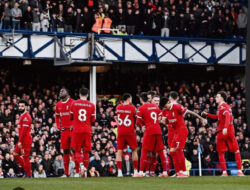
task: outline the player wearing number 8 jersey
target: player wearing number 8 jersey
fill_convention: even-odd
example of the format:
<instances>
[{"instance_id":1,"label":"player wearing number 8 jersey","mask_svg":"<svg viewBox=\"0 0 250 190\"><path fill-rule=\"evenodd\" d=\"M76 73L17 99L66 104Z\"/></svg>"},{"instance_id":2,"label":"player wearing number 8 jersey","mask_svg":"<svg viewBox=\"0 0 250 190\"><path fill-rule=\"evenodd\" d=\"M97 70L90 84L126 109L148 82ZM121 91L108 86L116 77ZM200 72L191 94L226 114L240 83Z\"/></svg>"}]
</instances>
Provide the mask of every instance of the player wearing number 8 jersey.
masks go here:
<instances>
[{"instance_id":1,"label":"player wearing number 8 jersey","mask_svg":"<svg viewBox=\"0 0 250 190\"><path fill-rule=\"evenodd\" d=\"M78 177L79 171L79 164L81 168L85 173L85 178L86 176L86 169L88 168L89 160L89 153L91 150L91 132L92 134L91 124L95 122L95 105L87 100L89 94L89 90L85 88L83 88L79 90L80 99L75 101L71 104L71 118L73 122L72 147L74 151L74 153L76 164L76 177ZM83 149L83 157L81 153Z\"/></svg>"},{"instance_id":2,"label":"player wearing number 8 jersey","mask_svg":"<svg viewBox=\"0 0 250 190\"><path fill-rule=\"evenodd\" d=\"M138 175L136 176L141 177L143 177L143 173L145 169L145 166L147 162L147 156L148 152L154 152L158 153L159 156L161 161L163 170L163 174L162 177L167 177L167 175L166 158L163 152L164 148L164 146L162 138L162 134L158 118L161 112L157 105L150 103L148 103L147 93L144 92L140 94L140 101L143 105L138 108L137 114L137 118L136 125L141 126L144 124L146 129L144 133L143 139L141 156L140 163L140 171Z\"/></svg>"},{"instance_id":3,"label":"player wearing number 8 jersey","mask_svg":"<svg viewBox=\"0 0 250 190\"><path fill-rule=\"evenodd\" d=\"M117 118L118 122L118 128L117 147L118 151L117 152L117 156L116 158L118 170L118 177L122 177L123 176L122 171L122 151L129 145L133 152L132 156L133 160L134 176L137 175L138 161L137 147L137 143L134 125L134 122L136 114L136 110L135 106L131 105L132 103L132 97L130 94L126 93L123 96L123 104L118 105L116 109Z\"/></svg>"}]
</instances>

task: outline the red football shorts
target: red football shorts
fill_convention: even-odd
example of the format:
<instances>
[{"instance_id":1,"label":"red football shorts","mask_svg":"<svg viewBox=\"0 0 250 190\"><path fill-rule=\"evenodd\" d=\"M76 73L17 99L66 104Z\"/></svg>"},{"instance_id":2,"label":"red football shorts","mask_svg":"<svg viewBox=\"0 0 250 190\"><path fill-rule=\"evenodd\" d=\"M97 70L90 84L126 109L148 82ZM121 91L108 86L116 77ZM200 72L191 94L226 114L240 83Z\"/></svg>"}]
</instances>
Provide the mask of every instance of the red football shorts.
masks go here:
<instances>
[{"instance_id":1,"label":"red football shorts","mask_svg":"<svg viewBox=\"0 0 250 190\"><path fill-rule=\"evenodd\" d=\"M234 135L233 134L223 135L221 131L220 134L219 132L216 138L216 148L218 152L224 152L228 151L228 148L230 152L235 152L240 149L239 148L238 143Z\"/></svg>"},{"instance_id":2,"label":"red football shorts","mask_svg":"<svg viewBox=\"0 0 250 190\"><path fill-rule=\"evenodd\" d=\"M153 152L158 152L164 149L165 148L164 145L163 140L161 135L144 135L143 138L142 148L148 151Z\"/></svg>"},{"instance_id":3,"label":"red football shorts","mask_svg":"<svg viewBox=\"0 0 250 190\"><path fill-rule=\"evenodd\" d=\"M72 131L71 131L68 129L61 132L61 149L66 150L66 149L70 149L71 147L71 141Z\"/></svg>"},{"instance_id":4,"label":"red football shorts","mask_svg":"<svg viewBox=\"0 0 250 190\"><path fill-rule=\"evenodd\" d=\"M185 148L187 136L188 136L188 131L184 131L180 133L175 133L173 137L172 141L170 145L171 148L179 149L180 150Z\"/></svg>"},{"instance_id":5,"label":"red football shorts","mask_svg":"<svg viewBox=\"0 0 250 190\"><path fill-rule=\"evenodd\" d=\"M128 147L126 146L129 145L129 147L133 150L137 148L137 144L136 135L134 134L132 135L118 135L117 140L117 148L118 150L122 150Z\"/></svg>"},{"instance_id":6,"label":"red football shorts","mask_svg":"<svg viewBox=\"0 0 250 190\"><path fill-rule=\"evenodd\" d=\"M72 147L74 151L79 151L77 152L81 151L82 148L83 150L84 151L91 151L91 134L89 133L79 133L73 132L72 134L72 138L71 143L72 141L71 147Z\"/></svg>"},{"instance_id":7,"label":"red football shorts","mask_svg":"<svg viewBox=\"0 0 250 190\"><path fill-rule=\"evenodd\" d=\"M15 149L14 147L14 152L22 156L30 156L31 146L31 144L22 144L22 148L20 149L16 143Z\"/></svg>"}]
</instances>

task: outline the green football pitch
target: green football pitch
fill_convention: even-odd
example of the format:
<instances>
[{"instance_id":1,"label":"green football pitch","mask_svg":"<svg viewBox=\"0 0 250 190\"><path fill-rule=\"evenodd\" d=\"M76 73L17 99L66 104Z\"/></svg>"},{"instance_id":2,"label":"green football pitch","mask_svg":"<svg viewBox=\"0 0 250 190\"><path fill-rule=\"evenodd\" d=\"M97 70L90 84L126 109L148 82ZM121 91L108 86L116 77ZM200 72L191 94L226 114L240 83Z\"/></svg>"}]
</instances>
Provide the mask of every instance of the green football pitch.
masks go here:
<instances>
[{"instance_id":1,"label":"green football pitch","mask_svg":"<svg viewBox=\"0 0 250 190\"><path fill-rule=\"evenodd\" d=\"M0 179L0 190L11 190L15 189L16 187L20 187L26 190L169 190L221 190L250 190L250 176L246 177L229 177L223 178L218 176L216 177L191 177L186 179L168 178L86 178L58 178L36 179ZM21 188L16 189L18 190Z\"/></svg>"}]
</instances>

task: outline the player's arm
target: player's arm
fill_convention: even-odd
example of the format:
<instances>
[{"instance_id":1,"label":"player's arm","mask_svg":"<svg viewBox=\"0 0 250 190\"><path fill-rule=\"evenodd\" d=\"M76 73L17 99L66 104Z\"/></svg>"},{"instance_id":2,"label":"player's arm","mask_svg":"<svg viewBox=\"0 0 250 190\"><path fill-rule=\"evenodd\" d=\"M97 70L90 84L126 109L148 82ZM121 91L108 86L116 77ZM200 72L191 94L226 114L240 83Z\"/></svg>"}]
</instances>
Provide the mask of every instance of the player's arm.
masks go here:
<instances>
[{"instance_id":1,"label":"player's arm","mask_svg":"<svg viewBox=\"0 0 250 190\"><path fill-rule=\"evenodd\" d=\"M136 119L136 126L142 126L143 125L142 114L142 110L139 108L137 112Z\"/></svg>"},{"instance_id":2,"label":"player's arm","mask_svg":"<svg viewBox=\"0 0 250 190\"><path fill-rule=\"evenodd\" d=\"M91 124L94 125L95 121L96 114L95 113L95 105L93 105L93 109L91 115Z\"/></svg>"},{"instance_id":3,"label":"player's arm","mask_svg":"<svg viewBox=\"0 0 250 190\"><path fill-rule=\"evenodd\" d=\"M204 124L206 125L207 124L207 120L206 119L202 117L198 114L190 110L188 110L184 113L187 114L189 114L194 116L195 117L200 119L203 123Z\"/></svg>"},{"instance_id":4,"label":"player's arm","mask_svg":"<svg viewBox=\"0 0 250 190\"><path fill-rule=\"evenodd\" d=\"M227 130L230 124L230 118L231 118L229 113L227 110L223 112L223 116L225 117L225 122L222 132L225 136L226 135L228 131Z\"/></svg>"},{"instance_id":5,"label":"player's arm","mask_svg":"<svg viewBox=\"0 0 250 190\"><path fill-rule=\"evenodd\" d=\"M74 117L74 111L73 113L74 107L74 103L72 101L70 108L70 120L73 121Z\"/></svg>"},{"instance_id":6,"label":"player's arm","mask_svg":"<svg viewBox=\"0 0 250 190\"><path fill-rule=\"evenodd\" d=\"M203 115L209 118L216 120L218 120L218 115L212 114L206 112L202 112L201 116L202 115Z\"/></svg>"},{"instance_id":7,"label":"player's arm","mask_svg":"<svg viewBox=\"0 0 250 190\"><path fill-rule=\"evenodd\" d=\"M55 118L56 125L59 130L61 130L60 121L60 114L58 109L58 105L56 105L56 109Z\"/></svg>"},{"instance_id":8,"label":"player's arm","mask_svg":"<svg viewBox=\"0 0 250 190\"><path fill-rule=\"evenodd\" d=\"M31 126L32 121L30 117L28 118L24 121L22 121L22 127L21 134L19 136L19 141L22 145L25 139L26 134L29 132L29 129Z\"/></svg>"}]
</instances>

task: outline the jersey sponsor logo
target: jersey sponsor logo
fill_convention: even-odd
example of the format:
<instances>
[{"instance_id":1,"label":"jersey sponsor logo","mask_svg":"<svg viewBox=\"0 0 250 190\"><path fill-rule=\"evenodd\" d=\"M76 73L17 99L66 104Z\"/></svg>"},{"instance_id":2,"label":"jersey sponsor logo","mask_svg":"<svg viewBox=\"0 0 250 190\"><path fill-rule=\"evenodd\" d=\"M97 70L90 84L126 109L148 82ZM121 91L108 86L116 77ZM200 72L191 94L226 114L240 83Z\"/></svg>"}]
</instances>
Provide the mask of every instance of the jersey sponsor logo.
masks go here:
<instances>
[{"instance_id":1,"label":"jersey sponsor logo","mask_svg":"<svg viewBox=\"0 0 250 190\"><path fill-rule=\"evenodd\" d=\"M23 121L28 121L28 118L26 117L24 117Z\"/></svg>"}]
</instances>

